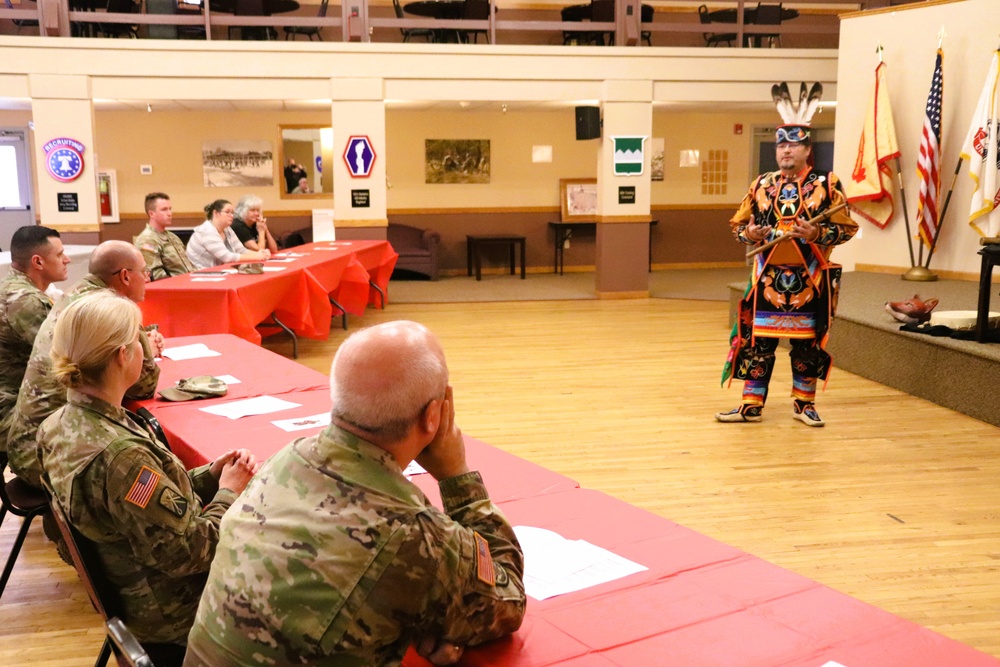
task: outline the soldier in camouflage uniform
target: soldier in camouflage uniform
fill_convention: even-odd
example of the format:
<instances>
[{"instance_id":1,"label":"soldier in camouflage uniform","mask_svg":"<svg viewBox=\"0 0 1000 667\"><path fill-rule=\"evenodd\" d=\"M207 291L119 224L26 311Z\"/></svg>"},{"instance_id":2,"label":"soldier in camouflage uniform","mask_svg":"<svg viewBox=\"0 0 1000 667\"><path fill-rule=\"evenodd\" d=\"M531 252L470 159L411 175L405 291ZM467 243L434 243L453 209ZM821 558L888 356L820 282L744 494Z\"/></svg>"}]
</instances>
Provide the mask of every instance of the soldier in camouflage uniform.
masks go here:
<instances>
[{"instance_id":1,"label":"soldier in camouflage uniform","mask_svg":"<svg viewBox=\"0 0 1000 667\"><path fill-rule=\"evenodd\" d=\"M173 651L155 647L174 664L180 665L184 645L216 546L220 519L256 469L254 457L246 449L228 453L215 462L186 473L181 461L161 444L139 420L120 405L125 391L139 376L143 351L139 338L141 314L134 304L106 290L88 294L65 309L56 326L52 345L53 373L68 389L68 402L44 421L39 430L39 455L45 468L45 483L69 521L95 548L104 575L115 588L123 620L141 642L176 645Z\"/></svg>"},{"instance_id":2,"label":"soldier in camouflage uniform","mask_svg":"<svg viewBox=\"0 0 1000 667\"><path fill-rule=\"evenodd\" d=\"M166 228L172 224L172 206L168 195L158 192L147 194L145 201L145 209L149 217L149 224L134 240L134 245L141 251L146 263L146 269L153 281L194 271L195 267L187 257L184 244L178 237Z\"/></svg>"},{"instance_id":3,"label":"soldier in camouflage uniform","mask_svg":"<svg viewBox=\"0 0 1000 667\"><path fill-rule=\"evenodd\" d=\"M11 270L0 282L0 396L0 451L7 451L6 439L10 418L38 330L52 307L52 300L45 292L51 283L65 280L70 259L65 254L59 233L51 228L33 225L20 228L13 234L10 247L11 257Z\"/></svg>"},{"instance_id":4,"label":"soldier in camouflage uniform","mask_svg":"<svg viewBox=\"0 0 1000 667\"><path fill-rule=\"evenodd\" d=\"M295 440L268 461L223 519L219 546L189 639L185 667L229 667L298 665L360 667L399 665L409 645L436 664L449 664L459 659L465 648L516 631L524 615L523 556L511 526L490 500L479 474L468 469L461 432L455 424L452 393L440 344L428 330L413 322L393 322L357 332L340 346L330 373L334 407L331 425L317 436ZM439 482L445 512L438 511L401 472L414 458Z\"/></svg>"},{"instance_id":5,"label":"soldier in camouflage uniform","mask_svg":"<svg viewBox=\"0 0 1000 667\"><path fill-rule=\"evenodd\" d=\"M8 445L11 469L29 484L40 487L41 470L36 451L36 431L41 422L66 402L66 390L52 375L49 355L54 329L61 312L72 303L84 295L95 290L109 289L136 302L143 301L145 290L144 260L137 249L124 241L107 241L96 248L90 260L90 274L75 285L51 311L39 329L10 422ZM153 359L162 352L163 338L157 331L139 335L144 355L142 375L126 394L131 399L145 399L154 395L159 377L159 368Z\"/></svg>"}]
</instances>

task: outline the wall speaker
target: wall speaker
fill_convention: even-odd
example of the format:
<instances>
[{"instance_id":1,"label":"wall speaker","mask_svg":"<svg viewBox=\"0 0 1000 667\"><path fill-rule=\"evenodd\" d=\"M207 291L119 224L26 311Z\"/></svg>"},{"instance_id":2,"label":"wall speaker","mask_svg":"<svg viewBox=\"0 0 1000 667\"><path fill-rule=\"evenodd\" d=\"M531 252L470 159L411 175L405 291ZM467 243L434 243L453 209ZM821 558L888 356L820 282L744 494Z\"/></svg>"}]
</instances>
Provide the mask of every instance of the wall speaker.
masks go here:
<instances>
[{"instance_id":1,"label":"wall speaker","mask_svg":"<svg viewBox=\"0 0 1000 667\"><path fill-rule=\"evenodd\" d=\"M575 108L576 129L576 140L586 140L600 138L601 134L600 107L581 106Z\"/></svg>"}]
</instances>

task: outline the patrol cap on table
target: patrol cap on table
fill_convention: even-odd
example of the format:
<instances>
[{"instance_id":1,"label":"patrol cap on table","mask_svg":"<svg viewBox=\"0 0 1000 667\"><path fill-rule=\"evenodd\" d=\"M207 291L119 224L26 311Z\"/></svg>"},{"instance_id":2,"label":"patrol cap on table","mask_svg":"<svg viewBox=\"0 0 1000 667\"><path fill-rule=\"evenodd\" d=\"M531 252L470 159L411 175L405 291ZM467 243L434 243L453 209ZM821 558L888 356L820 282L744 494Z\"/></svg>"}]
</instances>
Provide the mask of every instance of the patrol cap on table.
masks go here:
<instances>
[{"instance_id":1,"label":"patrol cap on table","mask_svg":"<svg viewBox=\"0 0 1000 667\"><path fill-rule=\"evenodd\" d=\"M238 273L255 275L263 273L263 263L255 262L257 263L243 263L234 265Z\"/></svg>"},{"instance_id":2,"label":"patrol cap on table","mask_svg":"<svg viewBox=\"0 0 1000 667\"><path fill-rule=\"evenodd\" d=\"M221 379L207 375L203 375L179 380L176 386L162 389L158 392L165 400L174 401L184 401L205 398L225 396L228 390L227 384Z\"/></svg>"}]
</instances>

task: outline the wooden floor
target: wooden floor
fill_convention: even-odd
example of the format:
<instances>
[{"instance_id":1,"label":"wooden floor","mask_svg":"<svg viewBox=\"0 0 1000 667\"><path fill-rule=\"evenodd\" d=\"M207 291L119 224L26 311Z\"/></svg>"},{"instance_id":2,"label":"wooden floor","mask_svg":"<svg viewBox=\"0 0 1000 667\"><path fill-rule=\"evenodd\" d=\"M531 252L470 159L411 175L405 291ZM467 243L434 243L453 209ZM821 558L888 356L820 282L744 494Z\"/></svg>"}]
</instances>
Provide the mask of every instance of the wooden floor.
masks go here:
<instances>
[{"instance_id":1,"label":"wooden floor","mask_svg":"<svg viewBox=\"0 0 1000 667\"><path fill-rule=\"evenodd\" d=\"M762 424L716 424L711 414L739 403L739 388L718 388L728 332L725 302L649 300L397 305L352 321L352 327L394 319L413 319L427 324L442 338L449 360L460 424L464 432L576 479L582 486L599 489L996 656L1000 657L1000 461L997 428L836 369L817 405L828 426L813 430L791 419L790 374L783 361L772 383L772 398ZM61 564L35 525L0 606L0 665L92 665L101 641L101 627L71 569ZM300 360L324 373L344 333L336 329L327 343L304 341ZM5 558L18 521L9 517L0 531L0 556ZM287 354L291 347L275 338L268 346Z\"/></svg>"}]
</instances>

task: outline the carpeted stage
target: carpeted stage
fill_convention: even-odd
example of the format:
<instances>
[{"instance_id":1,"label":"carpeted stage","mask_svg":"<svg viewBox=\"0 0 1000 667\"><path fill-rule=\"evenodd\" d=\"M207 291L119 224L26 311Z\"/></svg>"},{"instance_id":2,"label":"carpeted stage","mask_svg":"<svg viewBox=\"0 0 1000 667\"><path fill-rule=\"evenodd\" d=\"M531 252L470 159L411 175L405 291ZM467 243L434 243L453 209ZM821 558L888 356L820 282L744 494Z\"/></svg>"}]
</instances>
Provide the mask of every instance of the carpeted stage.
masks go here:
<instances>
[{"instance_id":1,"label":"carpeted stage","mask_svg":"<svg viewBox=\"0 0 1000 667\"><path fill-rule=\"evenodd\" d=\"M899 275L851 272L843 275L837 318L832 330L828 350L833 356L834 366L1000 427L1000 393L991 389L993 381L1000 378L1000 344L975 342L900 331L900 325L885 310L885 302L904 300L918 294L924 299L935 297L941 300L935 311L977 310L978 282L944 280L928 283L903 281ZM731 313L745 288L745 283L730 283ZM887 416L887 425L905 426L905 415ZM1000 312L1000 299L994 291L992 309Z\"/></svg>"}]
</instances>

